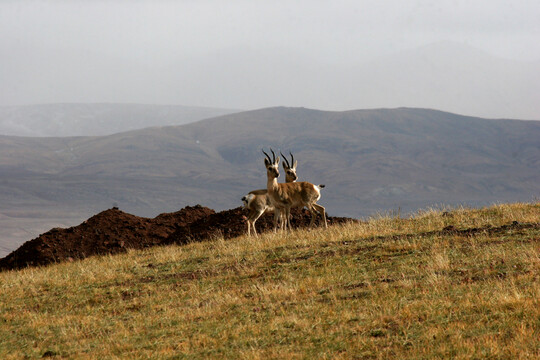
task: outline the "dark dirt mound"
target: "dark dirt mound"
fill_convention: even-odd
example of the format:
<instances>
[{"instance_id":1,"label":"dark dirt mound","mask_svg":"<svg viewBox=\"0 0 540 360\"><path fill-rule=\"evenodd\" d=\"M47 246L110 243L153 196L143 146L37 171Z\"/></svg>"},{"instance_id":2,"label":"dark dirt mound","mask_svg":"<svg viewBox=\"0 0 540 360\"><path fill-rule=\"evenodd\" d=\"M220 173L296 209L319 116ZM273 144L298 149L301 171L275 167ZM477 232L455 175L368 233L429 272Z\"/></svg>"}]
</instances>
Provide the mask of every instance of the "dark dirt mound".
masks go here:
<instances>
[{"instance_id":1,"label":"dark dirt mound","mask_svg":"<svg viewBox=\"0 0 540 360\"><path fill-rule=\"evenodd\" d=\"M239 236L247 233L246 212L243 208L239 207L234 209L219 212L197 220L187 226L179 228L170 236L167 242L173 243L182 244L192 241L201 241L221 236L227 239ZM307 210L295 209L291 209L293 216L291 223L292 228L304 227L308 226L311 220L311 215ZM273 214L267 214L260 217L256 223L257 233L273 230ZM332 224L343 223L356 220L348 218L332 217L328 217L328 225ZM318 215L316 225L320 225L321 218Z\"/></svg>"},{"instance_id":2,"label":"dark dirt mound","mask_svg":"<svg viewBox=\"0 0 540 360\"><path fill-rule=\"evenodd\" d=\"M55 228L26 243L0 261L0 270L13 269L36 265L43 265L55 262L84 258L92 255L103 254L111 254L123 252L130 248L138 249L161 244L179 227L184 226L200 218L213 214L214 210L198 205L193 207L187 207L175 213L162 214L153 219L140 217L126 213L114 208L102 212L94 216L77 226L65 229Z\"/></svg>"},{"instance_id":3,"label":"dark dirt mound","mask_svg":"<svg viewBox=\"0 0 540 360\"><path fill-rule=\"evenodd\" d=\"M139 249L151 246L175 243L182 244L193 241L202 241L221 235L226 239L247 233L246 211L240 207L217 213L211 209L198 205L193 207L187 207L177 212L162 214L152 219L140 217L123 212L116 208L109 209L94 216L77 226L65 229L55 228L26 243L0 261L0 270L7 270L85 258L92 255L109 254L124 252L129 248ZM307 226L312 217L306 210L295 210L292 223L293 227ZM264 215L257 222L257 231L262 232L273 228L273 217L270 215ZM342 223L353 219L329 217L328 224Z\"/></svg>"}]
</instances>

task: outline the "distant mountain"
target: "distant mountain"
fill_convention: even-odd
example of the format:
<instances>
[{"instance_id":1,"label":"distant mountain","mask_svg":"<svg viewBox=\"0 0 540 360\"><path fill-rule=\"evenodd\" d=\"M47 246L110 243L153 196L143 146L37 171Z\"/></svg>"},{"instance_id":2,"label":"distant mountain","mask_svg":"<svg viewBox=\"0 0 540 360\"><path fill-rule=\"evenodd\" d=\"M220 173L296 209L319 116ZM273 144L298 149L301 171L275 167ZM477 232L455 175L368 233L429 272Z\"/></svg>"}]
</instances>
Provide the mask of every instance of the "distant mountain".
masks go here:
<instances>
[{"instance_id":1,"label":"distant mountain","mask_svg":"<svg viewBox=\"0 0 540 360\"><path fill-rule=\"evenodd\" d=\"M119 104L47 104L43 105L15 106L0 106L0 135L7 135L41 137L99 136L156 126L180 125L204 119L237 112L239 110L167 105Z\"/></svg>"},{"instance_id":2,"label":"distant mountain","mask_svg":"<svg viewBox=\"0 0 540 360\"><path fill-rule=\"evenodd\" d=\"M466 204L481 205L502 201L531 201L540 194L540 121L488 120L431 110L406 108L333 112L281 107L231 114L180 126L158 127L99 137L44 138L0 137L0 245L9 250L53 226L76 224L89 216L114 205L125 211L141 216L154 216L160 213L176 211L187 205L201 204L219 210L237 207L246 191L267 187L261 147L292 151L297 159L299 179L326 185L320 202L332 216L362 217L381 211L401 209L402 214L429 206Z\"/></svg>"}]
</instances>

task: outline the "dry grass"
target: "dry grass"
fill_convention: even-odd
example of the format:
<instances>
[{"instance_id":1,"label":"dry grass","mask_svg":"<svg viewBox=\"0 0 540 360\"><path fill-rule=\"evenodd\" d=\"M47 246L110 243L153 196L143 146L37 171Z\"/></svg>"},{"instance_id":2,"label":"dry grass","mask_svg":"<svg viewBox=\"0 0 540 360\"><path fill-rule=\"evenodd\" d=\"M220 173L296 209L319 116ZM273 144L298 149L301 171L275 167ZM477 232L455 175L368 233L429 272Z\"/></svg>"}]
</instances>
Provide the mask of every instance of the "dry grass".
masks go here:
<instances>
[{"instance_id":1,"label":"dry grass","mask_svg":"<svg viewBox=\"0 0 540 360\"><path fill-rule=\"evenodd\" d=\"M378 216L363 223L331 227L327 230L295 231L286 236L267 234L257 239L244 237L131 252L124 255L92 258L82 261L0 274L0 359L53 357L86 359L121 358L217 358L290 359L485 358L504 359L537 358L540 354L540 207L539 203L501 205L478 210L464 209L423 211L410 220L387 216ZM458 231L440 231L451 226ZM517 221L520 225L500 227Z\"/></svg>"}]
</instances>

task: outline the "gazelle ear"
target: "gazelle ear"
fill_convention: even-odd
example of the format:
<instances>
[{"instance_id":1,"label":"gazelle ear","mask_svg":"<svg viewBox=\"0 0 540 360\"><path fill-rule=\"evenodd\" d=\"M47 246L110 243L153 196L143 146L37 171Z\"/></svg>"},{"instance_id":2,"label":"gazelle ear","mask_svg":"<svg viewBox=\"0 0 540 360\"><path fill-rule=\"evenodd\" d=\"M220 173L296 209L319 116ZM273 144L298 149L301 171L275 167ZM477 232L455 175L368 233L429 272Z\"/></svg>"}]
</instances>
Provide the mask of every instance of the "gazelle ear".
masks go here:
<instances>
[{"instance_id":1,"label":"gazelle ear","mask_svg":"<svg viewBox=\"0 0 540 360\"><path fill-rule=\"evenodd\" d=\"M297 162L295 159L293 167L294 168L296 169L297 165Z\"/></svg>"},{"instance_id":2,"label":"gazelle ear","mask_svg":"<svg viewBox=\"0 0 540 360\"><path fill-rule=\"evenodd\" d=\"M276 165L279 165L280 159L280 157L278 156L275 162Z\"/></svg>"},{"instance_id":3,"label":"gazelle ear","mask_svg":"<svg viewBox=\"0 0 540 360\"><path fill-rule=\"evenodd\" d=\"M288 169L288 166L287 166L285 161L282 161L282 165L284 169Z\"/></svg>"},{"instance_id":4,"label":"gazelle ear","mask_svg":"<svg viewBox=\"0 0 540 360\"><path fill-rule=\"evenodd\" d=\"M271 165L271 162L267 159L265 157L264 162L266 167L267 166Z\"/></svg>"}]
</instances>

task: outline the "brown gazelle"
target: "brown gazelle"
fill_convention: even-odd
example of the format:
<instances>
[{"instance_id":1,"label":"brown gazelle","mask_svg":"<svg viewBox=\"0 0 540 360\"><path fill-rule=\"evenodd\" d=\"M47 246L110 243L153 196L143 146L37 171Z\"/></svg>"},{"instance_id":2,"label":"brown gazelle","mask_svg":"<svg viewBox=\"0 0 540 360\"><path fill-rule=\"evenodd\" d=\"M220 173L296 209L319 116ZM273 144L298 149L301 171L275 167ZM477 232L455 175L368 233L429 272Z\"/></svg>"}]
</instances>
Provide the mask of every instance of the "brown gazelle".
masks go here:
<instances>
[{"instance_id":1,"label":"brown gazelle","mask_svg":"<svg viewBox=\"0 0 540 360\"><path fill-rule=\"evenodd\" d=\"M256 237L257 235L255 224L259 217L266 213L274 212L274 208L271 203L269 198L267 189L261 189L259 190L255 190L250 192L242 198L245 207L248 211L247 222L249 237L251 233L252 228ZM288 160L282 153L284 159L283 166L286 176L286 183L294 182L297 180L296 167L297 163L294 158L291 152L291 164ZM286 214L283 211L283 216Z\"/></svg>"},{"instance_id":2,"label":"brown gazelle","mask_svg":"<svg viewBox=\"0 0 540 360\"><path fill-rule=\"evenodd\" d=\"M277 221L281 217L282 225L282 229L286 229L289 214L292 207L307 207L312 215L310 226L314 225L316 214L319 213L322 215L325 227L327 227L326 215L324 207L316 203L320 198L320 187L308 182L279 183L276 181L279 176L278 165L279 167L279 156L277 160L274 151L270 149L273 155L273 159L263 150L266 157L264 161L267 172L267 184L268 196L275 209L274 222L274 229L277 230ZM286 216L281 216L282 212Z\"/></svg>"}]
</instances>

